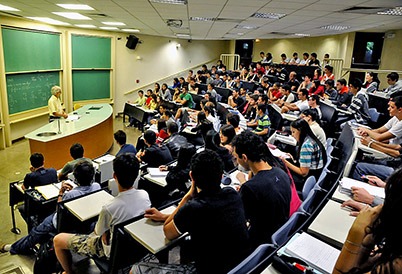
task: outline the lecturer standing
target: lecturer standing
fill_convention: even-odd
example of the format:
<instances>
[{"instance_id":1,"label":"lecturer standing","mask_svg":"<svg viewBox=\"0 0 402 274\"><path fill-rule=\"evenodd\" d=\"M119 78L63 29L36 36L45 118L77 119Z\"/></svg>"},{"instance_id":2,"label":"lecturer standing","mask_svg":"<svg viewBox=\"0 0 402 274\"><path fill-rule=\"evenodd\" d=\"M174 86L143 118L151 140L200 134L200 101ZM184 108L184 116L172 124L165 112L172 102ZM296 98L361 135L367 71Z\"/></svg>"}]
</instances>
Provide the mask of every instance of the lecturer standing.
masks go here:
<instances>
[{"instance_id":1,"label":"lecturer standing","mask_svg":"<svg viewBox=\"0 0 402 274\"><path fill-rule=\"evenodd\" d=\"M53 86L51 89L52 96L50 97L48 101L49 117L49 122L51 122L62 117L67 118L68 114L63 110L62 104L60 99L61 93L62 92L60 87L58 86Z\"/></svg>"}]
</instances>

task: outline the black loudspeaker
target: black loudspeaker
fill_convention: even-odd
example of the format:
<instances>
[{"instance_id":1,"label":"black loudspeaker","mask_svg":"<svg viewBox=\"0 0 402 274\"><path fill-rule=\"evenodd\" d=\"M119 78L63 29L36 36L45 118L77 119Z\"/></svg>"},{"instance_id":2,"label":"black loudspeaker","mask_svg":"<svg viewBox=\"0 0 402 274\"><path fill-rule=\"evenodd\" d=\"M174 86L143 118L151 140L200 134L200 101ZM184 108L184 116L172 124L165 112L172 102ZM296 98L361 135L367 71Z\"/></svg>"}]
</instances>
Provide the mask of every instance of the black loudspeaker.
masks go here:
<instances>
[{"instance_id":1,"label":"black loudspeaker","mask_svg":"<svg viewBox=\"0 0 402 274\"><path fill-rule=\"evenodd\" d=\"M128 39L127 37L126 47L130 49L135 49L139 41L139 38L133 35L129 35Z\"/></svg>"}]
</instances>

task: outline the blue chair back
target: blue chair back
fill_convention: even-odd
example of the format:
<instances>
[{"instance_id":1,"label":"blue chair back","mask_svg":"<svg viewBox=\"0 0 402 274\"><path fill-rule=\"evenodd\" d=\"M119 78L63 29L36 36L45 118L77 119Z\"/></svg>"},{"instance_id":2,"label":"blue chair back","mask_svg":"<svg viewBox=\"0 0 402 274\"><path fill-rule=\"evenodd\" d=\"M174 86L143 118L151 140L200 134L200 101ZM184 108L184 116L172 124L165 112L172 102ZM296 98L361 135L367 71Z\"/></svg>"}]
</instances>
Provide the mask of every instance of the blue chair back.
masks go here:
<instances>
[{"instance_id":1,"label":"blue chair back","mask_svg":"<svg viewBox=\"0 0 402 274\"><path fill-rule=\"evenodd\" d=\"M314 187L317 181L316 182L315 176L311 175L306 180L303 186L302 193L302 200L304 201L307 197L310 192Z\"/></svg>"},{"instance_id":2,"label":"blue chair back","mask_svg":"<svg viewBox=\"0 0 402 274\"><path fill-rule=\"evenodd\" d=\"M273 244L277 247L279 247L286 243L295 233L304 227L304 225L308 219L309 215L308 216L305 212L299 211L298 211L293 214L292 215L285 224L284 224L272 235L271 240Z\"/></svg>"},{"instance_id":3,"label":"blue chair back","mask_svg":"<svg viewBox=\"0 0 402 274\"><path fill-rule=\"evenodd\" d=\"M277 249L276 248L273 244L261 244L247 257L241 262L231 270L227 273L230 274L242 274L251 273L258 268L262 264L267 261L275 254Z\"/></svg>"}]
</instances>

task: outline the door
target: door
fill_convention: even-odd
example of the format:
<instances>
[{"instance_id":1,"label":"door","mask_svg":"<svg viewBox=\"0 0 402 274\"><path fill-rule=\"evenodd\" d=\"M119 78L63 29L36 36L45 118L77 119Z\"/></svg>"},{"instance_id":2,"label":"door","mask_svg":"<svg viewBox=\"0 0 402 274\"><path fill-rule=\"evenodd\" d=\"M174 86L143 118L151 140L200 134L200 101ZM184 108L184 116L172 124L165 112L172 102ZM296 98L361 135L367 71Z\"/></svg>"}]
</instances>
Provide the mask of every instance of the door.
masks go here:
<instances>
[{"instance_id":1,"label":"door","mask_svg":"<svg viewBox=\"0 0 402 274\"><path fill-rule=\"evenodd\" d=\"M243 65L247 67L251 64L252 60L253 44L253 40L236 40L235 53L236 55L237 53L240 57L240 63L245 64Z\"/></svg>"}]
</instances>

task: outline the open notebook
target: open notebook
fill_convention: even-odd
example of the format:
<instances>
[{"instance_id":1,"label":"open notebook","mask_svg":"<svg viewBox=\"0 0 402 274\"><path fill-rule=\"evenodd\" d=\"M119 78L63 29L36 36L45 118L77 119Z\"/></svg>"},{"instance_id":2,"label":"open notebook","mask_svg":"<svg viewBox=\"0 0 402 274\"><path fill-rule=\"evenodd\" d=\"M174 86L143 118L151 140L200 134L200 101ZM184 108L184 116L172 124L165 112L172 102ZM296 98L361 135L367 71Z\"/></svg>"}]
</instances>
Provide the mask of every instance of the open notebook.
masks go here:
<instances>
[{"instance_id":1,"label":"open notebook","mask_svg":"<svg viewBox=\"0 0 402 274\"><path fill-rule=\"evenodd\" d=\"M36 190L47 200L57 197L59 195L59 191L61 187L62 183L63 182L58 182L60 183L54 183L46 185L40 186L35 187ZM66 180L65 182L66 182L73 186L73 188L77 187L77 186L74 182L70 180Z\"/></svg>"},{"instance_id":2,"label":"open notebook","mask_svg":"<svg viewBox=\"0 0 402 274\"><path fill-rule=\"evenodd\" d=\"M292 238L286 246L285 251L286 254L296 257L306 262L310 266L319 271L323 273L329 274L333 272L332 271L340 254L340 250L337 249L314 237L304 232L300 233L302 234L296 233Z\"/></svg>"},{"instance_id":3,"label":"open notebook","mask_svg":"<svg viewBox=\"0 0 402 274\"><path fill-rule=\"evenodd\" d=\"M384 199L385 197L385 189L381 187L371 185L367 183L353 179L345 177L343 177L340 182L340 192L348 194L351 194L351 188L352 186L359 187L366 189L370 194Z\"/></svg>"}]
</instances>

